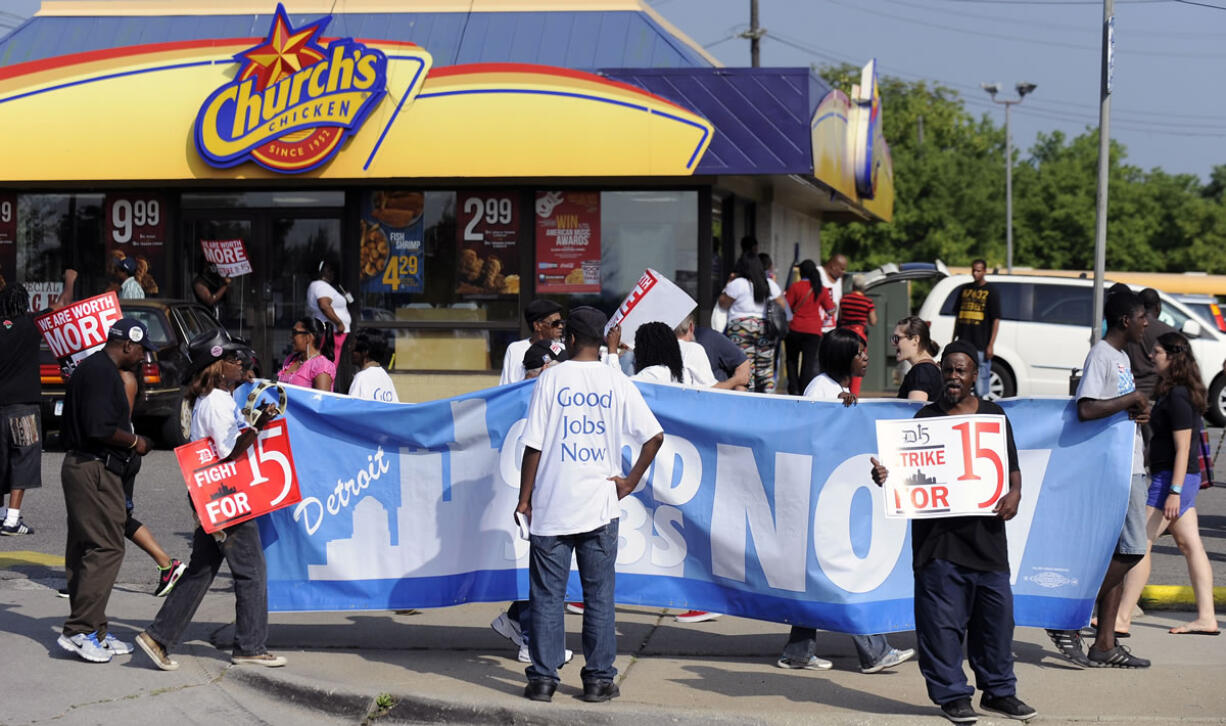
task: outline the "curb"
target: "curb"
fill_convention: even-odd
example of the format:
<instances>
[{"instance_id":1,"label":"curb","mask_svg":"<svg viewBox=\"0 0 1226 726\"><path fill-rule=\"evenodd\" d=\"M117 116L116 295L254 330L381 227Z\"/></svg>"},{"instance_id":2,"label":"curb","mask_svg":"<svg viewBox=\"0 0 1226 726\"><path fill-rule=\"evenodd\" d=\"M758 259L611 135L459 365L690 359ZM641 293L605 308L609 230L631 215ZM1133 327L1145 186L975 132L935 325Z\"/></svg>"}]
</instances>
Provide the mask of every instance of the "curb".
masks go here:
<instances>
[{"instance_id":1,"label":"curb","mask_svg":"<svg viewBox=\"0 0 1226 726\"><path fill-rule=\"evenodd\" d=\"M1157 585L1148 585L1143 589L1139 603L1143 609L1192 611L1196 610L1193 590L1191 586ZM1217 608L1226 607L1226 587L1214 587L1213 594L1214 603Z\"/></svg>"},{"instance_id":2,"label":"curb","mask_svg":"<svg viewBox=\"0 0 1226 726\"><path fill-rule=\"evenodd\" d=\"M335 685L298 676L291 679L285 679L270 675L266 669L243 666L230 666L223 671L222 679L235 681L275 697L279 700L315 711L319 711L359 723L366 719L375 709L375 696L339 690Z\"/></svg>"}]
</instances>

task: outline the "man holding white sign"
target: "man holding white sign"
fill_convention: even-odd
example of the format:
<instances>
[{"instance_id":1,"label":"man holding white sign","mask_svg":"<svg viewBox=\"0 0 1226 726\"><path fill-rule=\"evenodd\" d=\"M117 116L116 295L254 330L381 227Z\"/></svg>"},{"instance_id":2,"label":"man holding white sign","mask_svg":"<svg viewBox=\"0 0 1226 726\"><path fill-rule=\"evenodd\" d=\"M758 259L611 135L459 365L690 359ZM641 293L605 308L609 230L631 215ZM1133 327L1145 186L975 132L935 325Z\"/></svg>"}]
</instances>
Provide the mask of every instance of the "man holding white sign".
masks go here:
<instances>
[{"instance_id":1,"label":"man holding white sign","mask_svg":"<svg viewBox=\"0 0 1226 726\"><path fill-rule=\"evenodd\" d=\"M918 512L912 526L913 563L915 582L914 604L920 666L931 700L940 706L945 717L955 723L974 723L978 718L970 702L975 690L967 682L962 666L962 647L965 640L968 659L982 693L980 708L1019 720L1033 719L1039 713L1017 698L1011 646L1014 625L1005 522L1016 515L1021 496L1021 473L1011 429L999 405L973 396L978 370L978 350L967 341L956 341L944 348L941 363L944 384L943 398L919 410L915 419L974 415L965 431L976 435L962 437L962 452L955 452L957 439L939 448L942 454L961 453L954 463L966 463L963 475L943 484L923 475L923 467L937 468L936 453L913 456L920 452L938 452L937 443L926 448L906 447L891 464L911 472L906 481L931 490L976 484L980 476L972 464L983 457L999 472L991 511L972 503L977 512L968 516L964 507L948 507L944 517L934 511ZM997 453L978 446L979 429L989 432L1003 420L1008 462L1001 462ZM875 484L884 485L889 470L874 457L872 475ZM887 513L891 512L900 503L889 497ZM1007 467L1008 491L1000 494ZM979 420L985 413L992 418Z\"/></svg>"}]
</instances>

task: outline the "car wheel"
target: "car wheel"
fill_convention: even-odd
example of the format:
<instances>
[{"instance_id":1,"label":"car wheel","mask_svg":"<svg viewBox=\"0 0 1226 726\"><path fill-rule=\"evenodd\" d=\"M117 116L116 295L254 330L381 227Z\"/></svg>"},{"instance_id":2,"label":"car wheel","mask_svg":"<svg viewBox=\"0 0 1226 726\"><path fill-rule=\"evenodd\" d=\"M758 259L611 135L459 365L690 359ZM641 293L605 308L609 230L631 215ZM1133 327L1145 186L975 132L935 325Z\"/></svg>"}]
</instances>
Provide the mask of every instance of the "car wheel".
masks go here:
<instances>
[{"instance_id":1,"label":"car wheel","mask_svg":"<svg viewBox=\"0 0 1226 726\"><path fill-rule=\"evenodd\" d=\"M1208 410L1205 417L1215 426L1226 426L1226 376L1220 374L1212 381L1208 394Z\"/></svg>"},{"instance_id":2,"label":"car wheel","mask_svg":"<svg viewBox=\"0 0 1226 726\"><path fill-rule=\"evenodd\" d=\"M180 397L177 415L167 416L162 425L161 437L164 444L172 449L187 444L190 438L192 407L186 397Z\"/></svg>"},{"instance_id":3,"label":"car wheel","mask_svg":"<svg viewBox=\"0 0 1226 726\"><path fill-rule=\"evenodd\" d=\"M991 370L989 388L989 392L985 399L989 400L996 400L1015 396L1017 392L1016 383L1010 368L994 359L991 362Z\"/></svg>"}]
</instances>

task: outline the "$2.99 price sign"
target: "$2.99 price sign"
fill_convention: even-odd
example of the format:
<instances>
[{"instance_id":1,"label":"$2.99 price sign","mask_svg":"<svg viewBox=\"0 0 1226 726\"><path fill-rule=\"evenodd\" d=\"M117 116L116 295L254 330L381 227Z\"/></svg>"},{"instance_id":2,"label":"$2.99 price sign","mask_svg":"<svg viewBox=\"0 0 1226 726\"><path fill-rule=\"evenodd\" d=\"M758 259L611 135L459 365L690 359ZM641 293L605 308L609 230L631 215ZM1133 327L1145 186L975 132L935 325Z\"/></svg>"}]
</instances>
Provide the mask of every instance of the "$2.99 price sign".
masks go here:
<instances>
[{"instance_id":1,"label":"$2.99 price sign","mask_svg":"<svg viewBox=\"0 0 1226 726\"><path fill-rule=\"evenodd\" d=\"M221 463L210 439L195 440L174 450L186 483L194 509L205 533L212 533L282 508L297 504L301 499L285 419L272 421L261 430L255 443L233 461Z\"/></svg>"},{"instance_id":2,"label":"$2.99 price sign","mask_svg":"<svg viewBox=\"0 0 1226 726\"><path fill-rule=\"evenodd\" d=\"M877 421L878 458L890 473L884 488L885 513L888 518L934 518L958 516L994 516L993 507L1006 490L1008 470L1007 422L1003 415L969 415L914 419Z\"/></svg>"}]
</instances>

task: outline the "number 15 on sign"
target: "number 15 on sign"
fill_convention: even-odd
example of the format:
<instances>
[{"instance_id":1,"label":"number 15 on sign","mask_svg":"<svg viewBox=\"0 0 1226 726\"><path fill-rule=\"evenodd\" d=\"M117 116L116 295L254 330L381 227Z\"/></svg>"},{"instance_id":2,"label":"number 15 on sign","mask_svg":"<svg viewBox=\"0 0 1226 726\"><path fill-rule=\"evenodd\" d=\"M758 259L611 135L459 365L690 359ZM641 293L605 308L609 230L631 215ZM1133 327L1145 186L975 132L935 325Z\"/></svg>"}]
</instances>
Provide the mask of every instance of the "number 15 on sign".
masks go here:
<instances>
[{"instance_id":1,"label":"number 15 on sign","mask_svg":"<svg viewBox=\"0 0 1226 726\"><path fill-rule=\"evenodd\" d=\"M1007 465L1006 417L995 415L971 415L915 419L877 421L878 458L889 471L884 493L886 516L890 518L937 518L959 516L994 516L993 508L1006 489Z\"/></svg>"}]
</instances>

